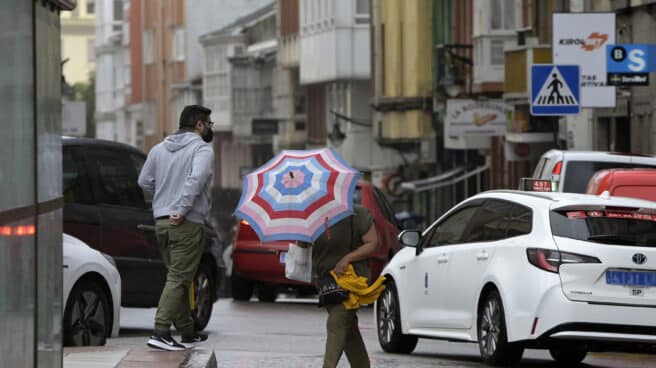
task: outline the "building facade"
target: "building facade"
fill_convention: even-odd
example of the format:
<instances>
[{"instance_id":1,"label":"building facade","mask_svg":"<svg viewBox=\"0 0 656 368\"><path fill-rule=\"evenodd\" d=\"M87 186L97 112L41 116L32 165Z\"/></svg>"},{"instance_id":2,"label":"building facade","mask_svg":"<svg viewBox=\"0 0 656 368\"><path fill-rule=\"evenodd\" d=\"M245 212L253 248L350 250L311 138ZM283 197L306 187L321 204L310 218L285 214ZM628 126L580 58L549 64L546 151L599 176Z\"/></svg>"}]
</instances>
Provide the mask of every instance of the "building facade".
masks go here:
<instances>
[{"instance_id":1,"label":"building facade","mask_svg":"<svg viewBox=\"0 0 656 368\"><path fill-rule=\"evenodd\" d=\"M61 102L62 96L60 35L61 25L59 15L60 11L73 9L76 2L67 0L37 1L10 0L4 2L0 12L0 50L0 65L3 71L0 75L1 107L5 114L5 133L0 138L0 153L12 159L3 161L0 178L0 271L0 353L3 367L61 367L63 363L62 348L62 207Z\"/></svg>"},{"instance_id":2,"label":"building facade","mask_svg":"<svg viewBox=\"0 0 656 368\"><path fill-rule=\"evenodd\" d=\"M306 98L306 88L300 85L299 67L300 63L299 26L300 19L299 6L299 0L278 0L277 7L278 50L277 54L278 68L277 73L278 77L274 86L274 104L275 114L278 118L278 132L273 138L273 149L275 153L283 149L305 149L307 140Z\"/></svg>"},{"instance_id":3,"label":"building facade","mask_svg":"<svg viewBox=\"0 0 656 368\"><path fill-rule=\"evenodd\" d=\"M131 92L130 49L129 8L130 0L115 0L113 1L100 1L95 4L96 20L96 37L95 42L96 64L96 77L95 81L96 95L96 110L95 117L97 138L118 141L136 145L137 141L135 130L128 120L126 110Z\"/></svg>"},{"instance_id":4,"label":"building facade","mask_svg":"<svg viewBox=\"0 0 656 368\"><path fill-rule=\"evenodd\" d=\"M61 48L63 67L63 74L67 82L71 85L80 82L84 83L89 81L90 73L93 73L95 64L95 27L94 25L96 4L94 0L80 0L72 11L62 11L60 16L61 22Z\"/></svg>"},{"instance_id":5,"label":"building facade","mask_svg":"<svg viewBox=\"0 0 656 368\"><path fill-rule=\"evenodd\" d=\"M327 1L299 0L299 84L305 88L306 96L307 142L309 147L323 147L327 145L334 147L347 162L364 173L366 177L378 176L378 173L394 171L401 164L403 159L395 149L384 147L375 139L374 133L378 124L374 119L369 101L371 96L371 4L369 0Z\"/></svg>"}]
</instances>

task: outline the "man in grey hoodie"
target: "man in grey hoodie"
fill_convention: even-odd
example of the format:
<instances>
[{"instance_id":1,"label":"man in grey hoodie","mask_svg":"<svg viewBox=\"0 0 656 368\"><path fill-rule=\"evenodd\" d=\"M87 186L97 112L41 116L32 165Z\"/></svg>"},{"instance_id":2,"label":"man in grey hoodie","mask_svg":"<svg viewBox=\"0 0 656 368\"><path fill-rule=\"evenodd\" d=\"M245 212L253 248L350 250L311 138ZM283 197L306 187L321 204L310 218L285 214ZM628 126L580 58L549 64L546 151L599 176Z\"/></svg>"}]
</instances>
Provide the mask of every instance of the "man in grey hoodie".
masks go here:
<instances>
[{"instance_id":1,"label":"man in grey hoodie","mask_svg":"<svg viewBox=\"0 0 656 368\"><path fill-rule=\"evenodd\" d=\"M160 298L155 319L155 329L147 344L152 347L167 350L184 350L190 344L206 340L208 336L195 331L189 303L189 289L200 262L203 249L205 233L204 220L210 208L210 192L212 183L214 154L209 143L212 139L212 123L210 119L211 110L199 105L189 105L183 109L179 122L179 130L154 147L149 153L138 180L139 185L145 190L153 193L153 210L156 221L156 234L163 260L168 270L166 282ZM172 338L170 328L172 323L182 335L182 345Z\"/></svg>"}]
</instances>

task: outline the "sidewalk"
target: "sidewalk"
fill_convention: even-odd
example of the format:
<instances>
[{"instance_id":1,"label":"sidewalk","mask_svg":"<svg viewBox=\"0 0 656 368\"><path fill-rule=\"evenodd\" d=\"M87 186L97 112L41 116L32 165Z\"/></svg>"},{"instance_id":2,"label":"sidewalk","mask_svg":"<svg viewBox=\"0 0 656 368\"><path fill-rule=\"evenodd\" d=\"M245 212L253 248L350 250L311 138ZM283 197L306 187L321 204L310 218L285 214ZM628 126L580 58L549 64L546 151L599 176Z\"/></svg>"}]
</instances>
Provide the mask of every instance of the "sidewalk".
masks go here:
<instances>
[{"instance_id":1,"label":"sidewalk","mask_svg":"<svg viewBox=\"0 0 656 368\"><path fill-rule=\"evenodd\" d=\"M64 368L151 368L216 368L217 364L214 352L201 349L192 349L184 351L172 352L155 350L146 348L102 347L66 347L64 350Z\"/></svg>"}]
</instances>

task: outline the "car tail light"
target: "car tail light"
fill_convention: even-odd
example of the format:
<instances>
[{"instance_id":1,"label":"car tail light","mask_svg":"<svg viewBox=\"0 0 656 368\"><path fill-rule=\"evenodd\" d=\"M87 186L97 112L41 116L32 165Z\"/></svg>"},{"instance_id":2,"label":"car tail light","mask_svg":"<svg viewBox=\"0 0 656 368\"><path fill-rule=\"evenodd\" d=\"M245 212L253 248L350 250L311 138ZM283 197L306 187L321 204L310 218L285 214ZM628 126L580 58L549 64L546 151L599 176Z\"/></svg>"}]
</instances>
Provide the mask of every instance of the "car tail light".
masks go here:
<instances>
[{"instance_id":1,"label":"car tail light","mask_svg":"<svg viewBox=\"0 0 656 368\"><path fill-rule=\"evenodd\" d=\"M558 161L560 162L557 162L552 171L552 174L555 175L560 175L561 173L562 165L562 161Z\"/></svg>"},{"instance_id":2,"label":"car tail light","mask_svg":"<svg viewBox=\"0 0 656 368\"><path fill-rule=\"evenodd\" d=\"M541 269L549 272L558 273L560 265L564 264L581 263L602 263L599 259L595 257L573 253L547 249L531 248L527 249L528 262Z\"/></svg>"}]
</instances>

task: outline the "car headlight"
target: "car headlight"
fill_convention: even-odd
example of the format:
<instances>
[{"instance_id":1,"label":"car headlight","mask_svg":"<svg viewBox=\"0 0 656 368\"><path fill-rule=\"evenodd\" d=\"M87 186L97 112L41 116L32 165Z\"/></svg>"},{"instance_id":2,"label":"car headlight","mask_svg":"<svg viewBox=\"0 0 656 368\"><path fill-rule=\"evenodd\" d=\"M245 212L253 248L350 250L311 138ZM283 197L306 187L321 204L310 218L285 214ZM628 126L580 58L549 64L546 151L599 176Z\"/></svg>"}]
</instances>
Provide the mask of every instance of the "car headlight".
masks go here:
<instances>
[{"instance_id":1,"label":"car headlight","mask_svg":"<svg viewBox=\"0 0 656 368\"><path fill-rule=\"evenodd\" d=\"M112 256L108 255L109 254L103 253L101 252L102 255L108 262L114 266L114 268L117 268L117 265L115 261Z\"/></svg>"}]
</instances>

